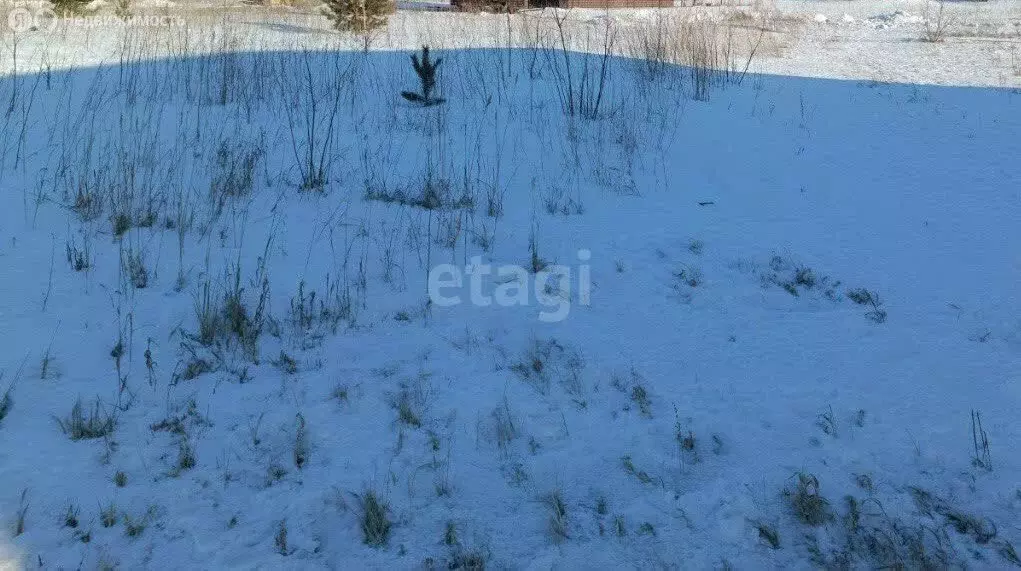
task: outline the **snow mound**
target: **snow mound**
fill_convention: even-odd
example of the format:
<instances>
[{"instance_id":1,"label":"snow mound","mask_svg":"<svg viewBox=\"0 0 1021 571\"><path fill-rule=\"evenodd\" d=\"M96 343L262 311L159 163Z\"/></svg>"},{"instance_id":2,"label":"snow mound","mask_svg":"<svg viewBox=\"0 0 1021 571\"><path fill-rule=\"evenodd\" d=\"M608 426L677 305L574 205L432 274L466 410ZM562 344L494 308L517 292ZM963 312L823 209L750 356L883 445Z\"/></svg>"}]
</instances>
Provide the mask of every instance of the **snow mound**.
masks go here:
<instances>
[{"instance_id":1,"label":"snow mound","mask_svg":"<svg viewBox=\"0 0 1021 571\"><path fill-rule=\"evenodd\" d=\"M893 12L869 17L864 21L876 29L893 28L904 26L921 24L925 22L925 18L920 15L911 14L900 10Z\"/></svg>"}]
</instances>

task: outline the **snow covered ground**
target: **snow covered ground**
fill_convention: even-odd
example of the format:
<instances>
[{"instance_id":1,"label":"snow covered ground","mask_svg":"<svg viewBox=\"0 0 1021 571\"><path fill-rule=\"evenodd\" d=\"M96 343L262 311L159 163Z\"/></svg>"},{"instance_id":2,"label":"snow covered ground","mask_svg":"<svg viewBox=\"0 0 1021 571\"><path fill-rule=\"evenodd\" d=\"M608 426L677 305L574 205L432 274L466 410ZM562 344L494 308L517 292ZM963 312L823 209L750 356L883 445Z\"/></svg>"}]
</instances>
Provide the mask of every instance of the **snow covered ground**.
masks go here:
<instances>
[{"instance_id":1,"label":"snow covered ground","mask_svg":"<svg viewBox=\"0 0 1021 571\"><path fill-rule=\"evenodd\" d=\"M575 49L586 49L585 38L596 34L608 19L621 31L618 51L628 56L628 31L662 17L670 27L683 20L716 21L731 25L737 37L734 49L745 52L756 43L760 29L766 31L752 64L752 71L771 74L927 84L1021 87L1021 1L991 0L984 2L946 2L949 41L937 43L920 42L927 14L934 20L935 3L922 0L864 0L842 1L783 0L773 3L763 0L746 3L724 2L719 6L650 10L573 10L567 25L574 27ZM223 50L310 49L360 48L363 43L331 32L328 20L314 13L314 6L294 0L298 5L257 7L234 2L135 0L136 15L165 18L167 25L129 28L145 38L144 48L158 54L179 51L184 44L190 52ZM388 27L372 38L373 50L418 49L424 42L436 48L529 47L538 21L550 21L550 11L524 11L509 19L502 15L402 11L393 16ZM42 19L43 26L56 26L53 31L12 34L9 27L0 26L0 39L6 47L0 55L0 69L11 70L16 51L22 71L119 62L125 31L114 18L108 2L97 0L102 17L74 25ZM38 14L43 1L30 0L12 5L26 7L30 14Z\"/></svg>"},{"instance_id":2,"label":"snow covered ground","mask_svg":"<svg viewBox=\"0 0 1021 571\"><path fill-rule=\"evenodd\" d=\"M1007 60L1013 4L990 1L974 8L977 33L925 44L909 3L790 2L764 17L710 10L712 22L737 24L729 74L560 50L548 15L494 16L399 13L366 54L300 10L183 10L185 25L89 28L61 22L54 31L5 32L0 99L0 568L612 568L1017 567L1021 539L1020 426L1021 322L1021 90ZM406 51L426 41L443 48L437 88L445 104L422 108L398 96L419 87ZM569 24L570 46L597 52L607 18L583 11ZM616 14L621 29L656 21L654 12ZM742 72L758 27L769 28L746 74ZM616 51L637 56L631 36L621 36Z\"/></svg>"}]
</instances>

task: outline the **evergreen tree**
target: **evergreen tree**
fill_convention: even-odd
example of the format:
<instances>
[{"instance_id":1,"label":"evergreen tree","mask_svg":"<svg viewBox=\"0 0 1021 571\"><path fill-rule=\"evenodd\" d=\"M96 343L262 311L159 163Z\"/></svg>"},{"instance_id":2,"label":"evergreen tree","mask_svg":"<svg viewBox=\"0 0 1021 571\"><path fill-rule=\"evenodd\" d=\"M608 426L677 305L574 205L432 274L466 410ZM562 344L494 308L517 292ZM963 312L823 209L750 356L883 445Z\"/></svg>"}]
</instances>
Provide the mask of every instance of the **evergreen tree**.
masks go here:
<instances>
[{"instance_id":1,"label":"evergreen tree","mask_svg":"<svg viewBox=\"0 0 1021 571\"><path fill-rule=\"evenodd\" d=\"M50 4L53 11L58 17L71 17L84 14L87 10L89 0L50 0Z\"/></svg>"},{"instance_id":2,"label":"evergreen tree","mask_svg":"<svg viewBox=\"0 0 1021 571\"><path fill-rule=\"evenodd\" d=\"M393 0L326 0L327 16L332 22L335 29L339 31L351 32L365 36L367 50L370 33L386 25L390 14L395 11L395 4Z\"/></svg>"},{"instance_id":3,"label":"evergreen tree","mask_svg":"<svg viewBox=\"0 0 1021 571\"><path fill-rule=\"evenodd\" d=\"M423 46L421 58L416 54L410 55L414 69L420 80L421 88L421 93L405 91L401 92L402 97L413 102L420 103L425 106L437 105L444 102L444 99L432 97L436 82L436 72L443 58L437 58L435 62L431 61L430 59L428 46Z\"/></svg>"}]
</instances>

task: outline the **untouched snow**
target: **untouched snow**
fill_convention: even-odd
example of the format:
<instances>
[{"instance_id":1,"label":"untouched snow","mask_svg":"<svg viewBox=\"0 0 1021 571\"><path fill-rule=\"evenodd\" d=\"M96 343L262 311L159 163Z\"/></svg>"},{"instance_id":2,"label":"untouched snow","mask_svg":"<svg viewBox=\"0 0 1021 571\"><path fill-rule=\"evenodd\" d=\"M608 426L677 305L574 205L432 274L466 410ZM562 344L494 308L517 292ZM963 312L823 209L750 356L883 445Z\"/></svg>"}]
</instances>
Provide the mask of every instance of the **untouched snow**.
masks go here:
<instances>
[{"instance_id":1,"label":"untouched snow","mask_svg":"<svg viewBox=\"0 0 1021 571\"><path fill-rule=\"evenodd\" d=\"M726 6L694 7L654 10L572 10L567 21L576 50L598 51L598 37L608 19L618 31L617 53L631 55L635 27L662 21L668 30L676 30L683 21L712 21L731 26L735 34L734 51L743 55L756 45L760 29L765 31L750 70L770 74L928 84L1021 87L1021 3L1014 0L992 0L981 2L947 2L948 40L941 43L921 42L924 23L936 4L922 0L879 0L827 1L781 0L777 2L725 2ZM174 55L186 44L189 52L232 50L361 49L362 42L331 31L328 21L308 5L255 7L228 3L191 1L165 8L139 3L136 15L165 19L166 24L124 29L108 9L99 12L100 19L74 25L58 21L53 29L12 34L8 27L0 27L0 40L6 48L0 53L0 69L12 70L17 52L20 71L31 71L120 62L124 40L153 57ZM391 18L388 27L372 37L372 50L418 49L425 43L435 48L532 47L537 26L552 22L552 11L523 11L508 19L505 15L401 10ZM37 14L41 0L22 3Z\"/></svg>"},{"instance_id":2,"label":"untouched snow","mask_svg":"<svg viewBox=\"0 0 1021 571\"><path fill-rule=\"evenodd\" d=\"M398 97L417 85L405 51L299 51L338 46L336 35L282 25L244 41L244 27L185 35L173 26L149 45L135 36L69 35L46 44L31 33L18 39L20 67L0 80L0 292L0 400L10 388L0 437L0 568L449 568L476 556L492 568L801 568L892 564L1003 568L1018 564L1021 372L1021 93L1011 89L892 84L749 74L714 83L706 100L696 100L689 70L670 66L653 75L637 60L611 59L597 117L568 116L563 107L565 64L576 87L600 59L532 49L443 50L439 87L446 104L422 109ZM526 305L473 304L471 267L531 264L538 257L571 273L566 280L521 277ZM227 335L201 340L197 308L236 289L258 336L252 345ZM854 3L812 3L805 15L828 14L802 41L811 44L841 25L877 34ZM74 440L60 430L78 399L117 421L106 437ZM464 276L460 305L428 304L429 272L444 264ZM392 527L383 546L367 546L361 525L368 490L380 496ZM301 189L310 150L327 177L321 188ZM990 457L973 445L972 411L980 412ZM483 302L512 283L503 276L481 280ZM796 497L819 506L820 521L803 522L795 506ZM797 65L799 45L756 66ZM414 206L426 188L437 189L441 208ZM115 237L120 213L131 228ZM854 302L863 287L876 303Z\"/></svg>"}]
</instances>

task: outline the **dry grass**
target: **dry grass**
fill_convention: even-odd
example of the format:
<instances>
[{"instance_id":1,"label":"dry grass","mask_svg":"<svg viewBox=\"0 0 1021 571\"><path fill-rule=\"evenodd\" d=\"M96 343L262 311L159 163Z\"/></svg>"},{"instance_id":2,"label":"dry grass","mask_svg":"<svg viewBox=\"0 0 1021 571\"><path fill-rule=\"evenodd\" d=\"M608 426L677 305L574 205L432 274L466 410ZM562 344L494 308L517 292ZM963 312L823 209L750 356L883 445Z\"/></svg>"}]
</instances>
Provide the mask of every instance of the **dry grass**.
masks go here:
<instances>
[{"instance_id":1,"label":"dry grass","mask_svg":"<svg viewBox=\"0 0 1021 571\"><path fill-rule=\"evenodd\" d=\"M0 398L0 423L2 423L9 413L13 405L13 400L11 396L12 387L9 387Z\"/></svg>"},{"instance_id":2,"label":"dry grass","mask_svg":"<svg viewBox=\"0 0 1021 571\"><path fill-rule=\"evenodd\" d=\"M652 19L620 23L623 41L618 53L636 60L637 68L642 76L651 79L665 77L675 65L688 67L693 84L693 96L697 99L707 99L709 87L733 76L739 76L747 71L755 57L762 55L778 56L783 52L783 35L792 29L793 22L783 22L773 10L757 11L739 10L726 12L724 17L698 18L689 13L670 11L657 12Z\"/></svg>"},{"instance_id":3,"label":"dry grass","mask_svg":"<svg viewBox=\"0 0 1021 571\"><path fill-rule=\"evenodd\" d=\"M281 520L278 525L277 533L274 536L274 544L278 553L281 555L286 556L291 553L288 542L288 529L286 524L286 520Z\"/></svg>"},{"instance_id":4,"label":"dry grass","mask_svg":"<svg viewBox=\"0 0 1021 571\"><path fill-rule=\"evenodd\" d=\"M922 39L927 42L934 43L939 43L944 41L955 22L956 18L947 5L945 0L926 0L923 12L923 16L924 22L922 34Z\"/></svg>"},{"instance_id":5,"label":"dry grass","mask_svg":"<svg viewBox=\"0 0 1021 571\"><path fill-rule=\"evenodd\" d=\"M544 500L549 512L548 529L550 536L554 543L562 543L570 538L568 529L569 523L567 508L560 490L554 490L545 497Z\"/></svg>"},{"instance_id":6,"label":"dry grass","mask_svg":"<svg viewBox=\"0 0 1021 571\"><path fill-rule=\"evenodd\" d=\"M369 546L379 548L385 546L389 540L392 525L388 515L388 505L381 501L375 491L369 489L361 499L362 514L360 526L363 536L363 542Z\"/></svg>"},{"instance_id":7,"label":"dry grass","mask_svg":"<svg viewBox=\"0 0 1021 571\"><path fill-rule=\"evenodd\" d=\"M19 506L17 510L16 515L13 533L16 538L25 532L26 526L26 518L29 506L27 499L28 489L23 489L20 497Z\"/></svg>"},{"instance_id":8,"label":"dry grass","mask_svg":"<svg viewBox=\"0 0 1021 571\"><path fill-rule=\"evenodd\" d=\"M787 495L790 499L791 506L795 515L802 523L812 526L820 526L832 518L829 502L821 494L818 480L814 475L803 473L798 473L796 486L794 490L786 490Z\"/></svg>"},{"instance_id":9,"label":"dry grass","mask_svg":"<svg viewBox=\"0 0 1021 571\"><path fill-rule=\"evenodd\" d=\"M112 434L116 423L114 414L106 413L98 398L88 410L84 407L80 398L73 406L68 416L62 419L56 419L62 431L72 440L80 440L102 438Z\"/></svg>"},{"instance_id":10,"label":"dry grass","mask_svg":"<svg viewBox=\"0 0 1021 571\"><path fill-rule=\"evenodd\" d=\"M296 417L296 426L295 441L293 453L293 458L295 465L299 470L303 468L307 461L309 456L309 446L305 419L303 415L299 413Z\"/></svg>"}]
</instances>

